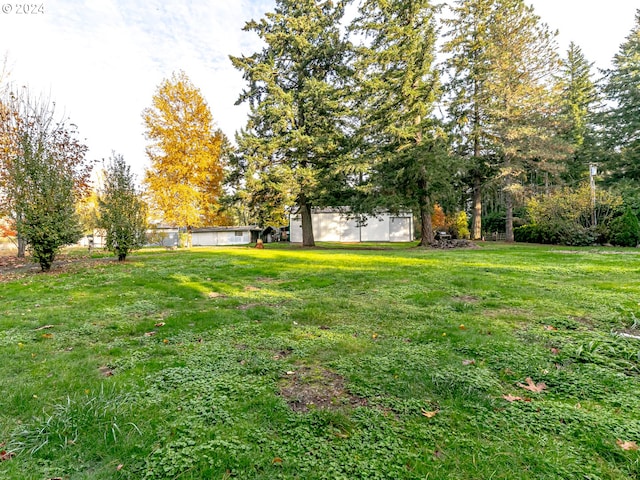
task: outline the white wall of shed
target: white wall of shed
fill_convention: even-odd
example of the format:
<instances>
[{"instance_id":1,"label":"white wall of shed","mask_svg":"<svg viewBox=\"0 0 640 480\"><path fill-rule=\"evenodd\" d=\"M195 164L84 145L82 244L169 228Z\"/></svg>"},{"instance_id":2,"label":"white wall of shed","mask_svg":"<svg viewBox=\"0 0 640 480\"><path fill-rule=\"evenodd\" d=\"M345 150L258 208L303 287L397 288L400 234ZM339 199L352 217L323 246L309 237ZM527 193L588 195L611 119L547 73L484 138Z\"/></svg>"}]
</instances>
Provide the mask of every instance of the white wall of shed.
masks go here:
<instances>
[{"instance_id":1,"label":"white wall of shed","mask_svg":"<svg viewBox=\"0 0 640 480\"><path fill-rule=\"evenodd\" d=\"M413 240L413 224L411 215L392 216L388 213L384 213L377 216L367 218L364 225L359 226L356 219L351 219L337 212L321 212L312 214L312 218L314 237L315 241L332 242L407 242ZM301 216L290 216L290 242L295 243L302 243L302 233Z\"/></svg>"},{"instance_id":2,"label":"white wall of shed","mask_svg":"<svg viewBox=\"0 0 640 480\"><path fill-rule=\"evenodd\" d=\"M192 246L209 246L238 245L249 244L251 240L251 232L249 231L243 230L241 236L236 236L236 231L230 230L229 231L197 232L192 232Z\"/></svg>"}]
</instances>

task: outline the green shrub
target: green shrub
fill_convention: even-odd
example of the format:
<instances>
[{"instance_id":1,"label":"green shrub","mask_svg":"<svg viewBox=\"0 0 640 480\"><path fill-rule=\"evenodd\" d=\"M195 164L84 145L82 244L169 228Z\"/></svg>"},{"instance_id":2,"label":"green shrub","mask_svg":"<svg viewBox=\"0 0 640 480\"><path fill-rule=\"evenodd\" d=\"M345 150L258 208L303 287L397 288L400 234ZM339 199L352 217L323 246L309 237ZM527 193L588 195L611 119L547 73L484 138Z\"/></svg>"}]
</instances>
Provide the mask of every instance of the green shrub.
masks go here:
<instances>
[{"instance_id":1,"label":"green shrub","mask_svg":"<svg viewBox=\"0 0 640 480\"><path fill-rule=\"evenodd\" d=\"M120 261L124 260L129 252L143 247L146 240L145 236L147 224L146 219L146 207L140 195L136 191L133 175L130 170L130 166L126 164L122 155L113 154L104 171L104 184L100 192L99 205L100 217L98 226L106 231L106 245L108 250L114 252Z\"/></svg>"},{"instance_id":2,"label":"green shrub","mask_svg":"<svg viewBox=\"0 0 640 480\"><path fill-rule=\"evenodd\" d=\"M557 243L573 246L588 246L593 245L596 241L597 236L595 232L595 228L590 226L585 226L577 224L567 224L560 234Z\"/></svg>"},{"instance_id":3,"label":"green shrub","mask_svg":"<svg viewBox=\"0 0 640 480\"><path fill-rule=\"evenodd\" d=\"M632 247L637 246L640 241L640 224L635 214L628 207L623 215L612 220L609 229L609 234L610 242L614 245Z\"/></svg>"},{"instance_id":4,"label":"green shrub","mask_svg":"<svg viewBox=\"0 0 640 480\"><path fill-rule=\"evenodd\" d=\"M495 233L493 232L503 233L505 232L506 224L506 213L503 211L497 211L484 215L482 218L482 229L486 234Z\"/></svg>"},{"instance_id":5,"label":"green shrub","mask_svg":"<svg viewBox=\"0 0 640 480\"><path fill-rule=\"evenodd\" d=\"M516 242L529 243L544 243L543 240L542 233L537 225L529 224L514 228L514 238Z\"/></svg>"},{"instance_id":6,"label":"green shrub","mask_svg":"<svg viewBox=\"0 0 640 480\"><path fill-rule=\"evenodd\" d=\"M556 222L558 223L548 223L544 225L529 224L520 227L514 228L514 238L516 242L530 243L559 244L574 246L588 246L593 244L596 240L596 235L593 228L569 223Z\"/></svg>"},{"instance_id":7,"label":"green shrub","mask_svg":"<svg viewBox=\"0 0 640 480\"><path fill-rule=\"evenodd\" d=\"M541 243L558 244L577 246L587 246L608 237L607 227L612 216L622 203L622 198L602 190L597 190L594 206L589 185L584 185L577 189L564 188L547 195L540 195L530 199L527 203L527 211L532 224L536 226L536 234L535 239L523 240ZM533 233L528 230L520 233L521 238L528 238ZM598 221L598 226L594 225L593 218L594 214Z\"/></svg>"}]
</instances>

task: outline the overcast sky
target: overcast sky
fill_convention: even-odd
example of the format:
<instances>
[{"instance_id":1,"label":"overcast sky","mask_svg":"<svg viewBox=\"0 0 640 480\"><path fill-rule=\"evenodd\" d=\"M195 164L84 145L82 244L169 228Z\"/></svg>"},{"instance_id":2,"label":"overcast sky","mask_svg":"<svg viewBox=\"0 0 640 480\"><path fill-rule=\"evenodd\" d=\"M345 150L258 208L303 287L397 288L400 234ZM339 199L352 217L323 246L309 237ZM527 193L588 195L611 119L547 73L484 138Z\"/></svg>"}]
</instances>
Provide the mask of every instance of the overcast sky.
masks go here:
<instances>
[{"instance_id":1,"label":"overcast sky","mask_svg":"<svg viewBox=\"0 0 640 480\"><path fill-rule=\"evenodd\" d=\"M6 53L12 81L19 85L27 85L32 93L45 93L55 102L58 113L63 113L78 126L80 135L90 148L89 157L99 159L108 157L113 150L124 155L126 161L133 165L140 181L147 162L141 113L150 103L156 87L175 70L183 69L205 97L218 125L230 139L245 123L247 107L233 105L243 87L242 75L231 66L228 55L252 54L260 47L256 35L241 30L247 20L260 18L275 5L275 0L52 0L33 4L13 3L0 0L0 57ZM537 12L551 28L559 30L558 44L563 55L570 40L576 42L583 50L587 58L601 68L609 67L611 59L633 26L638 0L530 0ZM38 5L34 12L26 12L24 6Z\"/></svg>"}]
</instances>

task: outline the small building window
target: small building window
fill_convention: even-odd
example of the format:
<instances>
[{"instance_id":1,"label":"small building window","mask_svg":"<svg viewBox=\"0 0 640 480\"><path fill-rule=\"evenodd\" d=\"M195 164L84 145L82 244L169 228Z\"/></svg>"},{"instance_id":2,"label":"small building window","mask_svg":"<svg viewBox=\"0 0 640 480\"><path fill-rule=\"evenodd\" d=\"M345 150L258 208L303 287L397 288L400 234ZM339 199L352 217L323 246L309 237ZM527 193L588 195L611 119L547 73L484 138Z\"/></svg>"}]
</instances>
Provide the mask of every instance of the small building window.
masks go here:
<instances>
[{"instance_id":1,"label":"small building window","mask_svg":"<svg viewBox=\"0 0 640 480\"><path fill-rule=\"evenodd\" d=\"M241 231L235 231L234 234L235 232L235 237L241 237L243 236L243 232Z\"/></svg>"}]
</instances>

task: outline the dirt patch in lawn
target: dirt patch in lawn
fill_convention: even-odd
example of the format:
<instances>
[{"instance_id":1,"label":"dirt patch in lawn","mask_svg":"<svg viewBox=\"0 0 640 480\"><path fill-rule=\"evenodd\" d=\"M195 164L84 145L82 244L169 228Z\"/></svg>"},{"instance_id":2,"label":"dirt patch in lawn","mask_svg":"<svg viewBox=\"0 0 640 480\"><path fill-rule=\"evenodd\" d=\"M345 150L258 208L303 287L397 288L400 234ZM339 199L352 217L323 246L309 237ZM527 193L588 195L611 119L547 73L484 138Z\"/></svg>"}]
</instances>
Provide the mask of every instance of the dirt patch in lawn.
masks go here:
<instances>
[{"instance_id":1,"label":"dirt patch in lawn","mask_svg":"<svg viewBox=\"0 0 640 480\"><path fill-rule=\"evenodd\" d=\"M456 301L466 303L475 304L479 302L479 298L474 296L468 295L463 295L461 296L457 296L453 297L453 300Z\"/></svg>"},{"instance_id":2,"label":"dirt patch in lawn","mask_svg":"<svg viewBox=\"0 0 640 480\"><path fill-rule=\"evenodd\" d=\"M289 371L280 383L280 395L285 399L292 410L296 412L307 412L314 409L337 410L347 407L367 405L367 400L356 396L349 393L345 386L345 381L343 377L322 367L316 366L311 367L305 366L300 366L293 370Z\"/></svg>"},{"instance_id":3,"label":"dirt patch in lawn","mask_svg":"<svg viewBox=\"0 0 640 480\"><path fill-rule=\"evenodd\" d=\"M274 354L272 358L275 360L280 360L284 359L288 357L293 353L293 349L287 349L285 350L281 350Z\"/></svg>"},{"instance_id":4,"label":"dirt patch in lawn","mask_svg":"<svg viewBox=\"0 0 640 480\"><path fill-rule=\"evenodd\" d=\"M117 259L113 257L99 257L95 258L87 257L73 257L62 254L57 256L57 259L53 263L50 271L42 273L39 264L35 263L29 258L19 258L15 256L0 255L0 283L14 280L37 274L48 274L53 275L65 273L74 272L82 268L100 263L117 263Z\"/></svg>"},{"instance_id":5,"label":"dirt patch in lawn","mask_svg":"<svg viewBox=\"0 0 640 480\"><path fill-rule=\"evenodd\" d=\"M588 329L592 331L595 327L595 322L591 319L586 317L578 316L570 316L569 318L574 321L582 325Z\"/></svg>"}]
</instances>

